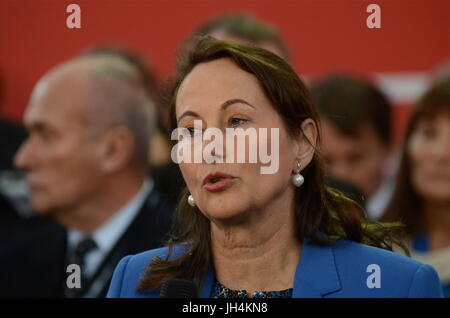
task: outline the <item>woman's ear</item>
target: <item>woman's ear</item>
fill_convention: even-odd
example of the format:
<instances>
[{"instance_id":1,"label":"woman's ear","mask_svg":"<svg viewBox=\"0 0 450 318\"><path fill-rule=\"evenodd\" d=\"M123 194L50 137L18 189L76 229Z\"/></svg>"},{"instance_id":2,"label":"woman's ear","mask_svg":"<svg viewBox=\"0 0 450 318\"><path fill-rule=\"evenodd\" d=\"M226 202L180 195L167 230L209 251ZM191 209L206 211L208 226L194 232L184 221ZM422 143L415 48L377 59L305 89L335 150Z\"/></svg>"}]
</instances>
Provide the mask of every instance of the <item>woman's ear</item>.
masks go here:
<instances>
[{"instance_id":1,"label":"woman's ear","mask_svg":"<svg viewBox=\"0 0 450 318\"><path fill-rule=\"evenodd\" d=\"M310 118L306 118L301 124L301 132L297 138L296 158L301 164L302 169L309 164L313 157L316 149L318 136L318 127L316 122Z\"/></svg>"}]
</instances>

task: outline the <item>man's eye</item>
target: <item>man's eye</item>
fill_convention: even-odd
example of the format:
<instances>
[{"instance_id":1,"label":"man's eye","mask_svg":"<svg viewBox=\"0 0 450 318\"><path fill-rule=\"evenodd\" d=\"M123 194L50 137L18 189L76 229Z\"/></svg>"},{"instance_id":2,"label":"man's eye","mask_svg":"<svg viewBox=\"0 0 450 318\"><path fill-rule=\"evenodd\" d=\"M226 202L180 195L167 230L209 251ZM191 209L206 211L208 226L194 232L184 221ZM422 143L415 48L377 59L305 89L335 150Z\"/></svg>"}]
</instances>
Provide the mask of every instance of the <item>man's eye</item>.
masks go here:
<instances>
[{"instance_id":1,"label":"man's eye","mask_svg":"<svg viewBox=\"0 0 450 318\"><path fill-rule=\"evenodd\" d=\"M247 122L248 122L248 120L241 118L231 118L230 121L231 126L236 127L234 126L238 126Z\"/></svg>"},{"instance_id":2,"label":"man's eye","mask_svg":"<svg viewBox=\"0 0 450 318\"><path fill-rule=\"evenodd\" d=\"M52 139L52 135L46 132L42 132L44 133L40 133L39 136L40 139L45 142L50 142Z\"/></svg>"},{"instance_id":3,"label":"man's eye","mask_svg":"<svg viewBox=\"0 0 450 318\"><path fill-rule=\"evenodd\" d=\"M436 130L431 127L427 127L422 129L422 133L426 138L430 139L435 137L437 133L436 134Z\"/></svg>"},{"instance_id":4,"label":"man's eye","mask_svg":"<svg viewBox=\"0 0 450 318\"><path fill-rule=\"evenodd\" d=\"M351 164L355 164L363 160L364 156L361 154L351 154L348 158L348 162Z\"/></svg>"}]
</instances>

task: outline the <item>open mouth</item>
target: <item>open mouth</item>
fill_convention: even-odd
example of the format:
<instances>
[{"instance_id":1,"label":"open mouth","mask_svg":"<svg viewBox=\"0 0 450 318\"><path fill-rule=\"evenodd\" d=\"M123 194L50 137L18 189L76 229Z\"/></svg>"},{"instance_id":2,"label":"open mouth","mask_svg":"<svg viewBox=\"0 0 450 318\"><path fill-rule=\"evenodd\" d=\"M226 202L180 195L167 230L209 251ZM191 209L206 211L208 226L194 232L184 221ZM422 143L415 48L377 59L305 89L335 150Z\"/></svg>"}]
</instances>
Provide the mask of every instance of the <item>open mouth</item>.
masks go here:
<instances>
[{"instance_id":1,"label":"open mouth","mask_svg":"<svg viewBox=\"0 0 450 318\"><path fill-rule=\"evenodd\" d=\"M203 188L208 191L213 192L220 191L225 189L232 185L235 178L233 176L223 173L217 172L219 173L215 173L207 175L203 181Z\"/></svg>"},{"instance_id":2,"label":"open mouth","mask_svg":"<svg viewBox=\"0 0 450 318\"><path fill-rule=\"evenodd\" d=\"M209 182L211 183L215 183L219 181L225 179L222 177L218 177L216 178L212 178Z\"/></svg>"}]
</instances>

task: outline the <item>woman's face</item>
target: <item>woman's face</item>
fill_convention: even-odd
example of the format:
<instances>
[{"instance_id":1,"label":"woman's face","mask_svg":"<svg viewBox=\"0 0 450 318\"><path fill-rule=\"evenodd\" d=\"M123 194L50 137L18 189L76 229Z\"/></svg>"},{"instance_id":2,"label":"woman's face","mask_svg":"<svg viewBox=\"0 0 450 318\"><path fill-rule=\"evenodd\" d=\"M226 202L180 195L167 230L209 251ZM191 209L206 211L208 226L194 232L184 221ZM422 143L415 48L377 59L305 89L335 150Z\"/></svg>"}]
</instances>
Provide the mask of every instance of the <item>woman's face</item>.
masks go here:
<instances>
[{"instance_id":1,"label":"woman's face","mask_svg":"<svg viewBox=\"0 0 450 318\"><path fill-rule=\"evenodd\" d=\"M194 129L194 120L201 120L203 132L208 128L217 128L223 133L224 139L220 150L212 153L216 158L223 158L223 163L206 163L204 159L199 163L180 163L180 168L189 190L203 214L211 220L221 220L225 222L241 221L247 215L256 215L250 211L259 211L273 202L283 199L285 203L293 200L294 188L290 181L296 160L300 158L302 170L312 158L313 153L303 137L293 138L289 136L280 117L263 92L255 76L242 70L227 57L197 65L184 80L179 88L176 100L176 116L179 128L188 128L193 132L191 141L202 131ZM259 128L267 128L267 139L262 139L267 145L269 153L273 143L279 143L278 155L279 159L277 173L261 174L261 166L268 166L259 161L259 154L257 163L248 163L249 151L255 150L256 145L249 146L249 138L246 138L245 147L238 147L236 140L234 148L226 147L225 128L255 129L260 143ZM227 158L231 156L231 151L238 152L243 150L246 159L245 163L237 163L235 156L233 163L228 163ZM307 120L303 127L308 131L316 129L313 121ZM271 127L279 130L279 138L271 138ZM197 144L204 150L211 141L203 141L203 145ZM192 145L192 152L196 151Z\"/></svg>"},{"instance_id":2,"label":"woman's face","mask_svg":"<svg viewBox=\"0 0 450 318\"><path fill-rule=\"evenodd\" d=\"M450 202L450 112L445 113L436 114L433 118L420 120L412 134L407 147L407 151L411 162L412 172L412 180L413 186L419 195L426 200L433 202Z\"/></svg>"}]
</instances>

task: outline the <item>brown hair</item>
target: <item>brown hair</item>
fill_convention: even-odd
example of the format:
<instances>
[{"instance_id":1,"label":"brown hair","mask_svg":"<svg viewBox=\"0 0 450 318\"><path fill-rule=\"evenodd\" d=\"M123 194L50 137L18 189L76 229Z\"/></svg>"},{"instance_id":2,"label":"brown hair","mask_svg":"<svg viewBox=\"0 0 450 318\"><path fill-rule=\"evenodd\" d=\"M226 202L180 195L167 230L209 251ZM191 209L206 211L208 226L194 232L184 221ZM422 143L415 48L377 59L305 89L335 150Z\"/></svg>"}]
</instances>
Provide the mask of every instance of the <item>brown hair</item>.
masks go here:
<instances>
[{"instance_id":1,"label":"brown hair","mask_svg":"<svg viewBox=\"0 0 450 318\"><path fill-rule=\"evenodd\" d=\"M391 201L382 219L387 222L396 221L400 221L406 225L405 230L407 235L414 236L421 234L424 229L423 227L421 199L419 195L415 190L412 184L411 175L411 164L409 156L406 150L406 147L413 133L421 121L428 119L432 119L445 112L450 113L450 76L435 84L421 99L417 104L411 116L407 127L403 151L397 178L396 188Z\"/></svg>"},{"instance_id":2,"label":"brown hair","mask_svg":"<svg viewBox=\"0 0 450 318\"><path fill-rule=\"evenodd\" d=\"M172 128L176 128L175 102L178 89L185 78L198 64L222 58L229 58L241 69L254 75L258 80L263 90L281 117L289 134L295 136L301 133L300 123L309 117L318 122L318 116L310 100L308 90L290 66L281 58L263 49L252 46L217 40L202 36L189 54L178 62L177 72L170 96L170 111ZM325 186L321 160L316 152L311 162L302 172L306 181L295 193L295 225L297 237L301 243L306 236L317 244L330 244L342 238L388 249L392 249L391 232L396 226L372 223L368 223L360 206L337 191ZM212 261L211 253L210 222L198 209L187 204L188 193L186 189L178 205L177 216L179 235L169 242L169 253L166 259L154 258L138 288L139 291L158 287L169 278L202 279ZM171 259L174 245L186 244L188 248L186 253L179 258Z\"/></svg>"}]
</instances>

